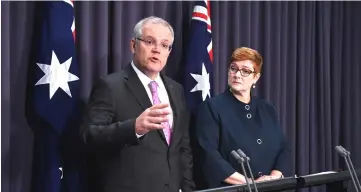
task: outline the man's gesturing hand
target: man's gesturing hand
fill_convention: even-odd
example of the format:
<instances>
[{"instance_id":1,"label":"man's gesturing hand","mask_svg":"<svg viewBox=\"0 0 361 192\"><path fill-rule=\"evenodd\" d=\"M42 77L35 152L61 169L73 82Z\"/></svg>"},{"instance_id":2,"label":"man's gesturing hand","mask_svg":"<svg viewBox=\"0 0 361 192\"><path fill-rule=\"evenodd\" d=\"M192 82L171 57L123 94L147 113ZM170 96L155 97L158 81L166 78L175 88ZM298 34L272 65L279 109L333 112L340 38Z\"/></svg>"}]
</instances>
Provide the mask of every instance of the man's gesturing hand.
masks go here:
<instances>
[{"instance_id":1,"label":"man's gesturing hand","mask_svg":"<svg viewBox=\"0 0 361 192\"><path fill-rule=\"evenodd\" d=\"M158 104L151 107L147 109L136 119L135 126L135 130L137 134L142 135L143 135L149 131L158 129L162 129L166 127L163 123L168 121L168 117L167 116L172 112L166 107L169 107L169 104L164 103L162 104Z\"/></svg>"}]
</instances>

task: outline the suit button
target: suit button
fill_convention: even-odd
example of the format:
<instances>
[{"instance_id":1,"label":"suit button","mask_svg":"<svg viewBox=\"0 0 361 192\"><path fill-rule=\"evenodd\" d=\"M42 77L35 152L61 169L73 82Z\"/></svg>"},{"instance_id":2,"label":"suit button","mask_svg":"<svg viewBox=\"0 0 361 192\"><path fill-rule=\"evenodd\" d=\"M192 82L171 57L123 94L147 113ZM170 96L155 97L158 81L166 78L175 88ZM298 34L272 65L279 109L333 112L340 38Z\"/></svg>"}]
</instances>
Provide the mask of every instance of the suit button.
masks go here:
<instances>
[{"instance_id":1,"label":"suit button","mask_svg":"<svg viewBox=\"0 0 361 192\"><path fill-rule=\"evenodd\" d=\"M165 184L165 188L169 188L169 184Z\"/></svg>"}]
</instances>

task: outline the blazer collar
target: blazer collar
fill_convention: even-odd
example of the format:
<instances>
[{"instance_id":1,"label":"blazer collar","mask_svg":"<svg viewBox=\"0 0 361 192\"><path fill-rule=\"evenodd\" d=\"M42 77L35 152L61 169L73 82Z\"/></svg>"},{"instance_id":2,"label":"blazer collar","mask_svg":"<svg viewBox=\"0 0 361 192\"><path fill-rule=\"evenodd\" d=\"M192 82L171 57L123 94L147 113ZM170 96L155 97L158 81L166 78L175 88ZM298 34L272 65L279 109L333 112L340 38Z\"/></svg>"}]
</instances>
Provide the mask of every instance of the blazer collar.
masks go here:
<instances>
[{"instance_id":1,"label":"blazer collar","mask_svg":"<svg viewBox=\"0 0 361 192\"><path fill-rule=\"evenodd\" d=\"M125 69L125 73L124 78L127 79L126 83L130 91L131 91L138 102L142 107L144 110L152 106L152 104L149 99L145 89L144 88L141 82L131 65L132 64L128 64Z\"/></svg>"}]
</instances>

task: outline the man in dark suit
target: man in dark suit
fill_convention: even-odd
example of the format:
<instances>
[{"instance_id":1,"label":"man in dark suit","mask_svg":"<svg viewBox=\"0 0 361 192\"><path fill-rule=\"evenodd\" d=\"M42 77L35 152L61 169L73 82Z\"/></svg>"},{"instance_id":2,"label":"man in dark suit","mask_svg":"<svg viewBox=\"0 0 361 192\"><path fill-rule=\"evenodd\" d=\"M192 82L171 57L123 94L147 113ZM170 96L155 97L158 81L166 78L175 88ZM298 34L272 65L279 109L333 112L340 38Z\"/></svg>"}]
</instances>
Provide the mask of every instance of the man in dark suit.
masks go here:
<instances>
[{"instance_id":1,"label":"man in dark suit","mask_svg":"<svg viewBox=\"0 0 361 192\"><path fill-rule=\"evenodd\" d=\"M174 32L171 26L161 18L150 17L142 20L135 26L130 44L133 55L133 61L124 69L118 73L111 74L101 79L93 88L88 104L83 125L81 129L81 136L86 146L90 148L94 155L93 163L91 170L94 178L91 182L92 190L99 192L168 192L191 191L195 188L192 176L192 155L189 140L189 113L186 107L183 89L181 85L160 73L167 61L174 38Z\"/></svg>"}]
</instances>

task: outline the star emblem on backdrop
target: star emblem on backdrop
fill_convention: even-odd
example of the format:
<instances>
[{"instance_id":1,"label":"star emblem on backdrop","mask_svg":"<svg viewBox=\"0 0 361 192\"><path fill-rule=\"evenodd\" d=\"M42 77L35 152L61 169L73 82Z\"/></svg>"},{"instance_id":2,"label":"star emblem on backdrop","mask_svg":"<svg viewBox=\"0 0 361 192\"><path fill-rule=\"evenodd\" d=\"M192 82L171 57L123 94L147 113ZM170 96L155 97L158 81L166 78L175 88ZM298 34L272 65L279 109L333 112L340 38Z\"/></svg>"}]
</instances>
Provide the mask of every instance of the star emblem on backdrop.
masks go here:
<instances>
[{"instance_id":1,"label":"star emblem on backdrop","mask_svg":"<svg viewBox=\"0 0 361 192\"><path fill-rule=\"evenodd\" d=\"M210 87L209 74L206 69L204 63L202 63L202 74L196 74L190 73L190 74L197 82L197 83L193 89L189 92L202 91L202 100L204 101L208 95L210 98Z\"/></svg>"},{"instance_id":2,"label":"star emblem on backdrop","mask_svg":"<svg viewBox=\"0 0 361 192\"><path fill-rule=\"evenodd\" d=\"M79 80L79 77L69 72L69 69L71 65L72 61L72 56L63 63L60 63L54 51L52 51L51 64L49 65L47 64L37 63L38 67L44 72L44 76L34 85L49 84L49 98L51 99L54 95L56 91L60 88L71 97L72 97L68 82Z\"/></svg>"}]
</instances>

